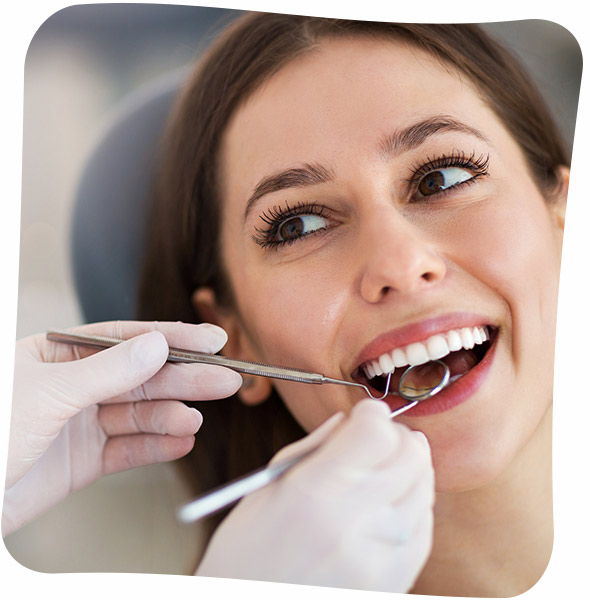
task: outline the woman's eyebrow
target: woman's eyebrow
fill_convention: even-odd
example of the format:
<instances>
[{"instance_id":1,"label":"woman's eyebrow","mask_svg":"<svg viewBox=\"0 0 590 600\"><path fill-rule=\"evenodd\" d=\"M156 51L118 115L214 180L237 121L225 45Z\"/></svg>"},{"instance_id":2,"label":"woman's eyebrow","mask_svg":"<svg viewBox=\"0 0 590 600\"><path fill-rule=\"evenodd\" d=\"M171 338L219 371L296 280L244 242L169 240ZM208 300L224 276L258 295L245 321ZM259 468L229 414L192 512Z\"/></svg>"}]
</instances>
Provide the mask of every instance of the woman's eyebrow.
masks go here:
<instances>
[{"instance_id":1,"label":"woman's eyebrow","mask_svg":"<svg viewBox=\"0 0 590 600\"><path fill-rule=\"evenodd\" d=\"M334 180L334 174L324 167L316 164L305 164L300 167L288 169L263 178L255 187L253 192L246 203L244 219L246 219L254 204L264 195L288 188L310 186L319 184Z\"/></svg>"},{"instance_id":2,"label":"woman's eyebrow","mask_svg":"<svg viewBox=\"0 0 590 600\"><path fill-rule=\"evenodd\" d=\"M422 144L430 137L438 133L453 132L459 132L474 136L489 144L489 140L478 130L447 115L437 115L413 124L403 129L387 135L380 141L379 146L380 153L385 157L395 156L417 147ZM303 187L316 185L334 180L335 176L329 169L317 164L305 164L300 167L287 169L267 176L257 183L246 203L244 215L245 220L258 200L264 195L285 189L296 187Z\"/></svg>"},{"instance_id":3,"label":"woman's eyebrow","mask_svg":"<svg viewBox=\"0 0 590 600\"><path fill-rule=\"evenodd\" d=\"M422 144L430 137L439 133L456 132L467 134L475 137L491 145L489 140L478 130L452 117L445 115L437 115L413 124L403 129L387 135L383 138L379 144L379 148L383 156L387 158L398 155L415 148Z\"/></svg>"}]
</instances>

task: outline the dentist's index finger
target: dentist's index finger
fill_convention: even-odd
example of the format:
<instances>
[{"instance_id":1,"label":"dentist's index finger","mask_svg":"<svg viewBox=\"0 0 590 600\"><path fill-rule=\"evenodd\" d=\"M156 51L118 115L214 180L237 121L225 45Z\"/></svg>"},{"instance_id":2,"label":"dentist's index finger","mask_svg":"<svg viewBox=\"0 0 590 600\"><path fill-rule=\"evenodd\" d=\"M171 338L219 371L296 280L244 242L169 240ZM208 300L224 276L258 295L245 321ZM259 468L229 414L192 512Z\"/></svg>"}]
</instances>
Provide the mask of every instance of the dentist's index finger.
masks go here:
<instances>
[{"instance_id":1,"label":"dentist's index finger","mask_svg":"<svg viewBox=\"0 0 590 600\"><path fill-rule=\"evenodd\" d=\"M142 321L109 321L107 322L93 323L69 329L68 332L94 336L99 336L127 340L142 334L154 331L158 331L164 335L169 346L187 350L211 353L217 353L225 344L227 340L227 333L219 327L208 323L196 324L178 322ZM63 343L50 342L40 335L39 342L41 355L49 357L46 362L63 362L86 357L96 353L97 349Z\"/></svg>"},{"instance_id":2,"label":"dentist's index finger","mask_svg":"<svg viewBox=\"0 0 590 600\"><path fill-rule=\"evenodd\" d=\"M225 398L237 392L243 382L240 374L225 367L203 364L189 364L167 363L159 371L143 384L123 393L104 400L103 403L109 404L123 402L149 400L168 400L201 401Z\"/></svg>"},{"instance_id":3,"label":"dentist's index finger","mask_svg":"<svg viewBox=\"0 0 590 600\"><path fill-rule=\"evenodd\" d=\"M152 331L82 359L42 365L45 382L55 391L61 394L63 402L75 411L99 403L135 402L140 400L163 399L190 400L206 400L226 397L237 391L242 381L241 376L231 370L216 366L196 364L166 364L169 346L161 333Z\"/></svg>"}]
</instances>

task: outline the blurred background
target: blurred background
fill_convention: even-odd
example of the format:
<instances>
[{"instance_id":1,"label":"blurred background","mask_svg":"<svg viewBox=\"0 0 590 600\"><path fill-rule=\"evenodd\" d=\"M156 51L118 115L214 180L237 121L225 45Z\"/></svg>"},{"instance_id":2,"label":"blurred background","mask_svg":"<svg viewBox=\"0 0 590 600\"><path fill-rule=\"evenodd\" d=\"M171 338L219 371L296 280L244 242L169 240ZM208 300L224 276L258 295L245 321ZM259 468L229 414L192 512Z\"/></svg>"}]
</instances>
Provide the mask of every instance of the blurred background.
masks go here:
<instances>
[{"instance_id":1,"label":"blurred background","mask_svg":"<svg viewBox=\"0 0 590 600\"><path fill-rule=\"evenodd\" d=\"M90 152L122 102L137 89L170 72L193 63L217 31L240 12L216 8L149 4L97 4L67 7L50 17L40 28L30 44L25 67L22 205L17 338L54 328L72 327L84 322L84 314L75 294L70 253L71 225L73 202L81 171ZM200 545L197 527L178 526L173 519L173 509L188 496L171 465L159 465L106 478L75 495L50 512L4 541L15 559L34 570L63 572L88 571L174 573L191 573ZM512 48L530 69L547 98L570 148L573 140L583 57L576 41L565 28L547 21L520 21L484 25L491 33Z\"/></svg>"}]
</instances>

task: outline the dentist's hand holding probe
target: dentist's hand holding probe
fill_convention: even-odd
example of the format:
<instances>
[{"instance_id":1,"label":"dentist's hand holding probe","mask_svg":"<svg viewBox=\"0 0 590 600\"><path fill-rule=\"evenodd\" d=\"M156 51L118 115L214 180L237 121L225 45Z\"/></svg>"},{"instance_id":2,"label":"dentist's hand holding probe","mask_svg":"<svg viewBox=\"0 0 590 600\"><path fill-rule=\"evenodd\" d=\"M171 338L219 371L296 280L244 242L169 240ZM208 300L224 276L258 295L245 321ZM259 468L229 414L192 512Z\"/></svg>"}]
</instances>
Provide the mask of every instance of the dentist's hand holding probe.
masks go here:
<instances>
[{"instance_id":1,"label":"dentist's hand holding probe","mask_svg":"<svg viewBox=\"0 0 590 600\"><path fill-rule=\"evenodd\" d=\"M423 435L389 419L389 409L381 401L365 400L355 406L347 419L338 413L304 439L280 451L272 461L287 459L292 453L323 440L321 447L272 484L244 498L222 523L215 533L196 574L200 575L391 592L405 592L410 590L428 558L432 543L434 490L434 476L428 443Z\"/></svg>"},{"instance_id":2,"label":"dentist's hand holding probe","mask_svg":"<svg viewBox=\"0 0 590 600\"><path fill-rule=\"evenodd\" d=\"M242 383L241 375L225 368L211 365L166 363L169 345L191 350L215 353L223 347L227 339L225 332L216 326L175 323L148 323L127 321L92 324L73 329L80 333L127 339L124 343L100 352L76 346L49 342L42 333L19 341L16 345L14 387L2 523L3 536L11 533L75 491L105 475L138 466L176 459L190 452L202 420L202 414L180 402L223 398L235 393Z\"/></svg>"}]
</instances>

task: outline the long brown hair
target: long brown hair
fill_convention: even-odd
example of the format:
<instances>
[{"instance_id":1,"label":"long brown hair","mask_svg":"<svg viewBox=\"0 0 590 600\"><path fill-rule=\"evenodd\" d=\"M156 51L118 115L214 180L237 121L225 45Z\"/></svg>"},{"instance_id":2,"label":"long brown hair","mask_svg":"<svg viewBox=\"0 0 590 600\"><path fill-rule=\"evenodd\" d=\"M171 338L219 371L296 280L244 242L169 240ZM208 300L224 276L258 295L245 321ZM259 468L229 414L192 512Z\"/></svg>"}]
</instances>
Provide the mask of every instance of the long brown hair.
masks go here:
<instances>
[{"instance_id":1,"label":"long brown hair","mask_svg":"<svg viewBox=\"0 0 590 600\"><path fill-rule=\"evenodd\" d=\"M210 286L219 302L229 307L233 305L232 291L220 258L219 231L221 203L217 191L217 164L220 139L230 117L252 92L294 57L310 52L328 37L369 36L399 40L425 50L449 67L466 75L521 147L534 180L547 198L559 184L559 167L569 162L557 129L541 96L525 72L510 54L475 25L395 24L260 13L251 13L237 20L215 41L197 67L174 108L164 145L152 223L146 247L146 256L139 302L139 316L143 319L201 321L191 302L191 296L197 287ZM198 489L211 487L265 463L281 447L304 434L277 396L273 395L269 400L254 408L245 407L237 398L198 404L206 419L188 461Z\"/></svg>"}]
</instances>

